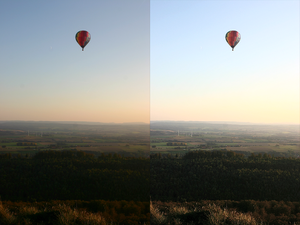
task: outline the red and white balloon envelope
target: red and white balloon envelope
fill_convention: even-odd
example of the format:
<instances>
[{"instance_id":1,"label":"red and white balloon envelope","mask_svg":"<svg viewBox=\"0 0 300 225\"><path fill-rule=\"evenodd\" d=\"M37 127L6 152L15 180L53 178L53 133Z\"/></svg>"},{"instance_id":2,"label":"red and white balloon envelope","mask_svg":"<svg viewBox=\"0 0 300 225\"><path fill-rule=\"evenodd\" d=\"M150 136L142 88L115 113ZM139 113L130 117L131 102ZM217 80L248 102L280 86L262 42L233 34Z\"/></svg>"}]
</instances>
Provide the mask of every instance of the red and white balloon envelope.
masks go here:
<instances>
[{"instance_id":1,"label":"red and white balloon envelope","mask_svg":"<svg viewBox=\"0 0 300 225\"><path fill-rule=\"evenodd\" d=\"M232 47L232 52L234 49L234 48L239 42L241 38L241 37L240 33L234 30L230 30L232 31L228 31L226 34L225 38L228 44Z\"/></svg>"},{"instance_id":2,"label":"red and white balloon envelope","mask_svg":"<svg viewBox=\"0 0 300 225\"><path fill-rule=\"evenodd\" d=\"M89 42L91 38L91 37L90 33L84 30L80 30L82 31L77 32L75 38L78 44L82 47L82 52L84 49L84 48Z\"/></svg>"}]
</instances>

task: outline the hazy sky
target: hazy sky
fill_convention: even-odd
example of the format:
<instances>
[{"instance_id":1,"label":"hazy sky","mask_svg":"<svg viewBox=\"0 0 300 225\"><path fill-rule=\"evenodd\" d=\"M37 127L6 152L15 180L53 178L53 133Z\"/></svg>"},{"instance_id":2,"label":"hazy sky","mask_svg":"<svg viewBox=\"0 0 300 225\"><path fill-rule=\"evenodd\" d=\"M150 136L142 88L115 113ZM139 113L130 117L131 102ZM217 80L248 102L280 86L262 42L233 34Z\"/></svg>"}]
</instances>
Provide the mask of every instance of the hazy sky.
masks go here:
<instances>
[{"instance_id":1,"label":"hazy sky","mask_svg":"<svg viewBox=\"0 0 300 225\"><path fill-rule=\"evenodd\" d=\"M219 121L229 121L267 123L299 123L299 51L299 1L200 1L151 0L150 5L150 38L151 42L150 65L151 120ZM225 34L230 30L237 30L241 35L241 40L233 52L225 40Z\"/></svg>"},{"instance_id":2,"label":"hazy sky","mask_svg":"<svg viewBox=\"0 0 300 225\"><path fill-rule=\"evenodd\" d=\"M0 53L0 120L127 122L149 122L149 118L153 120L223 121L270 123L299 123L299 1L215 1L137 0L81 1L71 0L57 1L11 1L0 1L1 46ZM91 34L91 40L83 52L75 40L75 34L80 30L88 30ZM241 40L233 52L225 40L225 34L230 30L238 30L241 35Z\"/></svg>"},{"instance_id":3,"label":"hazy sky","mask_svg":"<svg viewBox=\"0 0 300 225\"><path fill-rule=\"evenodd\" d=\"M5 0L0 2L1 45L0 54L0 120L70 121L119 122L149 122L150 115L150 85L150 0L127 0L91 1L65 0L41 1L37 0L23 1L19 0L13 1ZM91 35L91 40L83 52L75 40L75 34L80 30L88 30Z\"/></svg>"}]
</instances>

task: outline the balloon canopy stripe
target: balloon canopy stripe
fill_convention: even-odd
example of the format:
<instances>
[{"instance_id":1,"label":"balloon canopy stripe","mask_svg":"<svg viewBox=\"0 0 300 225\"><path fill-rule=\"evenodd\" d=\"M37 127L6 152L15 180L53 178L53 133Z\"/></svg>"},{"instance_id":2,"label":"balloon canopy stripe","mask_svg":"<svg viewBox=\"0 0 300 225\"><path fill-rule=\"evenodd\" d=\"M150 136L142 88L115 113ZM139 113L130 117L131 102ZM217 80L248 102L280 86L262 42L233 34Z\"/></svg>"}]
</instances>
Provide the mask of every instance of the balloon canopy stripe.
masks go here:
<instances>
[{"instance_id":1,"label":"balloon canopy stripe","mask_svg":"<svg viewBox=\"0 0 300 225\"><path fill-rule=\"evenodd\" d=\"M225 38L228 43L232 48L233 49L239 42L241 37L239 33L236 31L230 31L226 34Z\"/></svg>"},{"instance_id":2,"label":"balloon canopy stripe","mask_svg":"<svg viewBox=\"0 0 300 225\"><path fill-rule=\"evenodd\" d=\"M90 36L89 32L85 31L80 31L76 34L75 38L78 43L82 48L83 51L84 48L89 42L91 38L91 34Z\"/></svg>"}]
</instances>

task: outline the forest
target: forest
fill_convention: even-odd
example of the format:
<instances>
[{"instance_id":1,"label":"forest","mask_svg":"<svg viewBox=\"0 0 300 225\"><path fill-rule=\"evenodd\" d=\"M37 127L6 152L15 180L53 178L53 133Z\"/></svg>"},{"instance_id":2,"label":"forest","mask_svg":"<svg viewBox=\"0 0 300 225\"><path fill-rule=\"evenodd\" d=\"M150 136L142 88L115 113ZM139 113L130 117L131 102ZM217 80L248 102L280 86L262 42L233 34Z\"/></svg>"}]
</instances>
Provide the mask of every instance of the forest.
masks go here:
<instances>
[{"instance_id":1,"label":"forest","mask_svg":"<svg viewBox=\"0 0 300 225\"><path fill-rule=\"evenodd\" d=\"M39 201L62 200L122 200L149 201L149 168L150 160L146 158L125 157L115 154L103 154L97 158L94 155L79 151L41 151L31 158L10 158L10 154L6 154L0 157L0 187L2 200L19 201Z\"/></svg>"},{"instance_id":2,"label":"forest","mask_svg":"<svg viewBox=\"0 0 300 225\"><path fill-rule=\"evenodd\" d=\"M150 166L149 149L149 124L114 124L85 122L9 121L0 121L0 224L53 224L88 224L120 224L150 224L149 196L150 188L149 183L150 179L149 170Z\"/></svg>"},{"instance_id":3,"label":"forest","mask_svg":"<svg viewBox=\"0 0 300 225\"><path fill-rule=\"evenodd\" d=\"M202 207L209 207L215 204L218 208L218 213L225 213L226 210L236 211L239 213L245 213L255 220L255 224L262 222L265 224L291 224L300 222L300 159L295 157L274 157L269 154L253 153L247 157L243 154L230 151L208 151L201 150L197 151L190 151L181 156L177 155L164 155L157 153L150 155L151 159L150 172L150 194L157 217L162 218L164 214L169 216L168 221L172 220L173 211L176 209L179 217L186 213L178 214L185 208L189 209L190 217L197 217L198 213L203 213ZM205 215L211 215L215 210L207 211ZM228 219L238 221L237 217Z\"/></svg>"},{"instance_id":4,"label":"forest","mask_svg":"<svg viewBox=\"0 0 300 225\"><path fill-rule=\"evenodd\" d=\"M66 212L70 218L76 224L87 224L83 221L95 221L89 224L129 224L149 224L149 219L150 215L149 208L149 176L149 172L150 162L149 158L137 157L126 157L119 154L103 153L97 157L93 154L75 150L71 151L61 151L48 150L41 151L32 156L28 156L20 155L14 156L10 153L0 154L0 201L0 223L9 224L13 224L17 223L22 224L39 224L38 222L47 222L44 224L73 224L69 221L68 223L60 223L59 221L64 220Z\"/></svg>"},{"instance_id":5,"label":"forest","mask_svg":"<svg viewBox=\"0 0 300 225\"><path fill-rule=\"evenodd\" d=\"M152 200L169 201L187 201L210 200L255 200L300 201L300 181L299 177L300 169L300 159L294 158L273 157L267 154L254 154L246 159L243 154L239 154L231 151L192 151L179 158L165 158L161 159L151 157L151 167L150 171L151 181L150 195Z\"/></svg>"},{"instance_id":6,"label":"forest","mask_svg":"<svg viewBox=\"0 0 300 225\"><path fill-rule=\"evenodd\" d=\"M168 130L162 130L159 123L152 125L151 140L146 140L147 133L144 125L116 125L52 124L47 128L47 124L37 123L24 123L23 130L14 130L15 123L2 123L2 129L0 153L0 195L1 199L0 216L0 223L9 218L22 224L24 220L39 221L39 216L54 224L68 213L72 213L74 221L94 220L96 225L105 219L107 223L126 224L149 224L151 211L151 224L163 224L172 221L179 224L194 224L186 222L200 215L200 220L214 217L214 213L218 212L225 222L228 220L239 221L242 217L249 221L258 221L252 224L291 224L300 222L300 188L299 173L300 168L298 131L293 127L279 127L236 125L194 124L164 124ZM27 146L29 142L38 144L35 146ZM126 133L127 126L131 127L130 133ZM149 141L151 141L151 154L149 154ZM168 143L176 143L176 146L168 146ZM183 146L177 146L178 143L187 143ZM48 217L54 213L56 218ZM25 215L26 210L32 212ZM3 224L15 224L7 222ZM78 222L74 224L85 224Z\"/></svg>"}]
</instances>

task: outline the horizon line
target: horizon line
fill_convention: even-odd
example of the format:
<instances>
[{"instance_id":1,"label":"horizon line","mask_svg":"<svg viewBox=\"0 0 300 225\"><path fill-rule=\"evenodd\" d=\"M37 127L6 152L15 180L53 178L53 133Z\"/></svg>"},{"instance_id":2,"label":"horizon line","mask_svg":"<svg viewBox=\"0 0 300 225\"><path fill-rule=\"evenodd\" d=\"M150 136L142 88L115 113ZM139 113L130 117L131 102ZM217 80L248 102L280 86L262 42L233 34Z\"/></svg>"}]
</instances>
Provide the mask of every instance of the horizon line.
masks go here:
<instances>
[{"instance_id":1,"label":"horizon line","mask_svg":"<svg viewBox=\"0 0 300 225\"><path fill-rule=\"evenodd\" d=\"M215 123L224 124L232 124L236 125L241 124L247 125L245 124L254 125L299 125L300 127L300 122L298 123L280 123L276 122L272 123L254 122L249 122L231 121L206 121L184 120L151 120L150 123L153 122L176 122L197 123L212 123L217 124Z\"/></svg>"},{"instance_id":2,"label":"horizon line","mask_svg":"<svg viewBox=\"0 0 300 225\"><path fill-rule=\"evenodd\" d=\"M59 121L43 120L0 120L0 122L43 122L62 123L90 123L109 124L146 124L144 125L149 124L149 125L154 122L172 122L191 123L204 123L219 124L223 124L242 125L299 125L300 127L300 123L273 123L253 122L249 122L229 121L209 121L181 120L151 120L148 122L108 122L88 121L71 121L63 120Z\"/></svg>"},{"instance_id":3,"label":"horizon line","mask_svg":"<svg viewBox=\"0 0 300 225\"><path fill-rule=\"evenodd\" d=\"M90 121L76 121L60 120L61 121L53 120L0 120L0 122L51 122L56 123L54 122L60 123L58 122L77 123L93 123L110 124L149 124L151 123L141 122L106 122Z\"/></svg>"}]
</instances>

